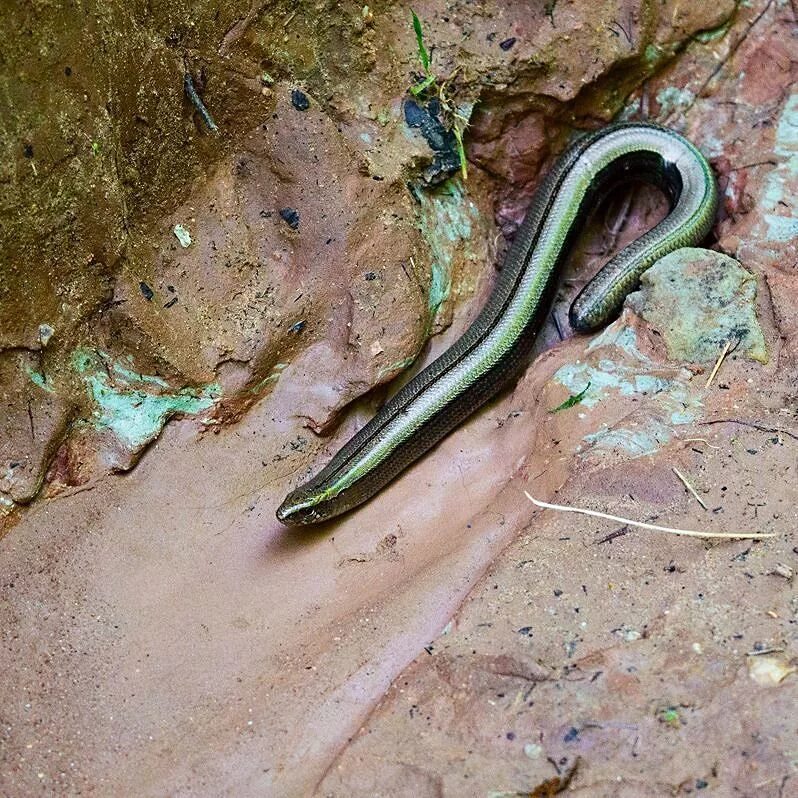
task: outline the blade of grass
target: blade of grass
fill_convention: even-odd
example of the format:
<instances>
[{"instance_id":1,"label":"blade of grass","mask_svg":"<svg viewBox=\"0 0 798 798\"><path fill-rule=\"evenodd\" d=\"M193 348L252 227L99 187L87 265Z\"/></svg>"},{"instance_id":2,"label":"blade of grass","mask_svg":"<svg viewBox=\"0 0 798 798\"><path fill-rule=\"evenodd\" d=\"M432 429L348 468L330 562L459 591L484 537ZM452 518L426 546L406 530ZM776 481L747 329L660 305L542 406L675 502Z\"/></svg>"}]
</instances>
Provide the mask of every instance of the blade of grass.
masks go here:
<instances>
[{"instance_id":1,"label":"blade of grass","mask_svg":"<svg viewBox=\"0 0 798 798\"><path fill-rule=\"evenodd\" d=\"M410 92L415 96L417 96L427 89L430 85L434 83L436 79L435 75L430 74L424 80L410 87Z\"/></svg>"},{"instance_id":2,"label":"blade of grass","mask_svg":"<svg viewBox=\"0 0 798 798\"><path fill-rule=\"evenodd\" d=\"M455 123L454 132L457 144L457 148L461 171L463 180L467 180L467 164L463 141L463 132Z\"/></svg>"},{"instance_id":3,"label":"blade of grass","mask_svg":"<svg viewBox=\"0 0 798 798\"><path fill-rule=\"evenodd\" d=\"M424 45L422 27L419 19L415 12L411 10L413 25L418 45L420 59L424 68L426 74L429 75L430 67L430 57Z\"/></svg>"}]
</instances>

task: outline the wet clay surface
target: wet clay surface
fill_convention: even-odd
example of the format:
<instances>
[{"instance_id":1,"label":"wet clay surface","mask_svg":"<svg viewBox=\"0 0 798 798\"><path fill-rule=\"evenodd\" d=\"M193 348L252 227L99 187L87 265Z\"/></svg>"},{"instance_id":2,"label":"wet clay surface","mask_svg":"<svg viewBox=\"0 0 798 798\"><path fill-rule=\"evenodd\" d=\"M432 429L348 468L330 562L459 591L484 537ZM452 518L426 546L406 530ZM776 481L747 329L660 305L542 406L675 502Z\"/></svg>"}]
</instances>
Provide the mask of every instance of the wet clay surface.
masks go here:
<instances>
[{"instance_id":1,"label":"wet clay surface","mask_svg":"<svg viewBox=\"0 0 798 798\"><path fill-rule=\"evenodd\" d=\"M418 7L440 73L467 62L458 100L483 99L473 120L467 193L457 178L415 198L404 183L431 162L429 147L402 123L401 99L415 64L415 42L402 10L345 8L346 25L252 8L219 23L216 54L252 93L249 105L231 88L227 107L210 81L205 99L227 137L217 141L194 127L209 164L151 220L134 219L124 257L105 273L103 313L85 312L63 345L30 317L3 356L9 463L25 460L0 486L17 508L0 543L1 590L0 791L5 795L511 796L566 791L590 797L699 794L789 796L796 788L794 739L798 429L796 398L798 339L795 215L798 103L792 91L798 54L793 9L775 1L734 8L637 5L591 9L561 1L528 18L512 3ZM498 230L512 231L544 160L561 146L570 121L605 120L619 110L627 118L655 118L687 133L714 160L724 204L712 241L756 277L756 310L768 355L766 364L731 350L707 388L712 362L671 361L654 313L647 322L630 309L597 337L567 337L565 306L593 268L663 213L661 199L644 190L601 211L570 263L538 357L522 379L356 514L313 531L285 531L273 517L278 502L373 413L392 378L421 350L418 368L457 338L490 290ZM534 509L523 493L677 527L776 532L770 541L703 542ZM122 402L155 408L151 426L132 434ZM301 79L310 107L298 110L290 92ZM590 382L582 403L550 413ZM315 152L330 177L302 169ZM672 467L686 475L706 507L685 489ZM267 110L286 125L263 128Z\"/></svg>"}]
</instances>

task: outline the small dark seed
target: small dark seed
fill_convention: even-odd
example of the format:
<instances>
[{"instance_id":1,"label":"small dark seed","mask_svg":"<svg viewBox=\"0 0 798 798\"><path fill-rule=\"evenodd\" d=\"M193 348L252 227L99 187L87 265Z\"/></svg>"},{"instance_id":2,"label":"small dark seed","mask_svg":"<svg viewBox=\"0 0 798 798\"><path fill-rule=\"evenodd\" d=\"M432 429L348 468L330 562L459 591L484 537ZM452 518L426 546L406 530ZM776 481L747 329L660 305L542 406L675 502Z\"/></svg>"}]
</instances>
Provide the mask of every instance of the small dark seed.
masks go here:
<instances>
[{"instance_id":1,"label":"small dark seed","mask_svg":"<svg viewBox=\"0 0 798 798\"><path fill-rule=\"evenodd\" d=\"M71 67L67 66L64 69L64 74L67 76L71 76L72 72L72 71Z\"/></svg>"},{"instance_id":2,"label":"small dark seed","mask_svg":"<svg viewBox=\"0 0 798 798\"><path fill-rule=\"evenodd\" d=\"M499 44L500 48L504 51L509 51L513 47L517 40L515 37L511 37L504 40Z\"/></svg>"},{"instance_id":3,"label":"small dark seed","mask_svg":"<svg viewBox=\"0 0 798 798\"><path fill-rule=\"evenodd\" d=\"M168 309L175 305L178 301L178 297L176 296L175 296L162 306L166 309Z\"/></svg>"},{"instance_id":4,"label":"small dark seed","mask_svg":"<svg viewBox=\"0 0 798 798\"><path fill-rule=\"evenodd\" d=\"M24 153L25 157L30 159L34 157L34 153L33 146L29 143L24 145Z\"/></svg>"},{"instance_id":5,"label":"small dark seed","mask_svg":"<svg viewBox=\"0 0 798 798\"><path fill-rule=\"evenodd\" d=\"M139 283L139 287L142 294L147 301L151 301L154 295L154 293L150 286L146 282L142 281Z\"/></svg>"}]
</instances>

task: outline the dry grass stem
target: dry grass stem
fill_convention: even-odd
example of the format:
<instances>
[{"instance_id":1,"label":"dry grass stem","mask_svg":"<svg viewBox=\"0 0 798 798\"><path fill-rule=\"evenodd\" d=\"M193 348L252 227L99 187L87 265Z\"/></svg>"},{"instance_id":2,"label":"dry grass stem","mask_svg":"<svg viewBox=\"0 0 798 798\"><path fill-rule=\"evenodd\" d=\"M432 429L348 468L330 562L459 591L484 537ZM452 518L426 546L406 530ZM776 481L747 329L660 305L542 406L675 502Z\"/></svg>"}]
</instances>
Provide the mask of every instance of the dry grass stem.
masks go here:
<instances>
[{"instance_id":1,"label":"dry grass stem","mask_svg":"<svg viewBox=\"0 0 798 798\"><path fill-rule=\"evenodd\" d=\"M680 529L650 524L592 510L583 508L571 507L543 502L532 497L529 493L525 491L527 498L538 507L565 512L572 512L601 518L632 526L676 535L699 538L742 539L763 539L776 537L775 533L713 532Z\"/></svg>"},{"instance_id":2,"label":"dry grass stem","mask_svg":"<svg viewBox=\"0 0 798 798\"><path fill-rule=\"evenodd\" d=\"M711 373L705 385L704 390L708 390L728 353L731 343L728 339Z\"/></svg>"},{"instance_id":3,"label":"dry grass stem","mask_svg":"<svg viewBox=\"0 0 798 798\"><path fill-rule=\"evenodd\" d=\"M695 438L688 438L682 439L684 443L693 442L699 442L703 443L710 448L719 450L723 447L711 444L708 440L704 438L697 437Z\"/></svg>"},{"instance_id":4,"label":"dry grass stem","mask_svg":"<svg viewBox=\"0 0 798 798\"><path fill-rule=\"evenodd\" d=\"M705 511L708 509L706 505L694 488L687 479L676 467L671 467L674 473L702 507Z\"/></svg>"}]
</instances>

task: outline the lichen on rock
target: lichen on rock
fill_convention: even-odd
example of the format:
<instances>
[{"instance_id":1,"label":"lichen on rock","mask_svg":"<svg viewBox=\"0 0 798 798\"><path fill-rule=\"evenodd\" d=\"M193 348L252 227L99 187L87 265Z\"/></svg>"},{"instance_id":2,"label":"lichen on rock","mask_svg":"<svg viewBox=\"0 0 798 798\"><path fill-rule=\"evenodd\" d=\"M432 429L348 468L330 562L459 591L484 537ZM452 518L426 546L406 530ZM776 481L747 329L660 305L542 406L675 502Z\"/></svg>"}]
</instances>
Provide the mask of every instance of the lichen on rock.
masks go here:
<instances>
[{"instance_id":1,"label":"lichen on rock","mask_svg":"<svg viewBox=\"0 0 798 798\"><path fill-rule=\"evenodd\" d=\"M640 291L627 297L627 305L637 311L663 337L670 359L686 362L704 363L716 360L727 342L739 353L761 362L767 362L766 344L756 314L757 279L737 261L724 254L698 248L682 248L662 258L642 275Z\"/></svg>"}]
</instances>

